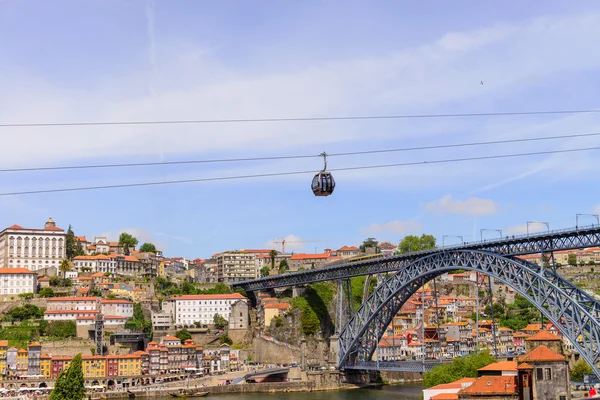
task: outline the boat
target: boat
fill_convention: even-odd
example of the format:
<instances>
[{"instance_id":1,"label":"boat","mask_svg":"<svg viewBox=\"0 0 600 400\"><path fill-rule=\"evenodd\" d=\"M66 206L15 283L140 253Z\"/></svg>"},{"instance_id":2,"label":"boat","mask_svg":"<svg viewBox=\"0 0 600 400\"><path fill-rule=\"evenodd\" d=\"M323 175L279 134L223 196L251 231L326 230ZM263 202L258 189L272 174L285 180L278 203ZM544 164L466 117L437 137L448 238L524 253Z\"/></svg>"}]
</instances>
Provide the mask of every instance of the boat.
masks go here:
<instances>
[{"instance_id":1,"label":"boat","mask_svg":"<svg viewBox=\"0 0 600 400\"><path fill-rule=\"evenodd\" d=\"M193 390L187 389L189 390L181 390L177 392L169 392L170 397L181 398L200 397L204 397L208 395L210 393L207 391Z\"/></svg>"}]
</instances>

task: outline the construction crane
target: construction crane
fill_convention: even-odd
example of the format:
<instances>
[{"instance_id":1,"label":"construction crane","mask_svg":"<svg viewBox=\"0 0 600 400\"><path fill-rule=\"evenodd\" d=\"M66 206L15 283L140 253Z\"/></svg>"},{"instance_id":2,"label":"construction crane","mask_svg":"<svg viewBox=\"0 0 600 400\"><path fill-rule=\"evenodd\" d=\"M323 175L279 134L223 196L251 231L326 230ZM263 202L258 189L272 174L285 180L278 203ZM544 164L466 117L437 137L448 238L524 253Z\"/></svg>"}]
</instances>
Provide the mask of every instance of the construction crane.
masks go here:
<instances>
[{"instance_id":1,"label":"construction crane","mask_svg":"<svg viewBox=\"0 0 600 400\"><path fill-rule=\"evenodd\" d=\"M285 240L285 238L282 238L281 241L273 241L273 243L277 244L281 244L281 253L285 253L285 244L288 243L303 243L320 242L324 242L324 240Z\"/></svg>"}]
</instances>

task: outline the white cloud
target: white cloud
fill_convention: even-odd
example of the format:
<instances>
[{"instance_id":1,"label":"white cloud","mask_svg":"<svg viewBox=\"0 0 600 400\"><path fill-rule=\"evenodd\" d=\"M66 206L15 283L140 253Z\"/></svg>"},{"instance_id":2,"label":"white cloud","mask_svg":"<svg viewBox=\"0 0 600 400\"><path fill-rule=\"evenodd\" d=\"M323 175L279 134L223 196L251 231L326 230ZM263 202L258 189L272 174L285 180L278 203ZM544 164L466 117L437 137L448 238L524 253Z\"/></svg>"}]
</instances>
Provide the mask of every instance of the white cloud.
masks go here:
<instances>
[{"instance_id":1,"label":"white cloud","mask_svg":"<svg viewBox=\"0 0 600 400\"><path fill-rule=\"evenodd\" d=\"M308 243L304 242L300 236L290 234L282 238L285 242L285 253L298 252L304 252ZM281 243L282 239L274 239L265 243L265 246L270 249L273 249L278 251L282 251L282 245Z\"/></svg>"},{"instance_id":2,"label":"white cloud","mask_svg":"<svg viewBox=\"0 0 600 400\"><path fill-rule=\"evenodd\" d=\"M594 208L593 213L597 215L600 215L600 204L599 204Z\"/></svg>"},{"instance_id":3,"label":"white cloud","mask_svg":"<svg viewBox=\"0 0 600 400\"><path fill-rule=\"evenodd\" d=\"M546 225L539 223L530 223L528 228L527 223L518 225L510 226L502 231L507 235L524 235L528 233L539 233L548 231Z\"/></svg>"},{"instance_id":4,"label":"white cloud","mask_svg":"<svg viewBox=\"0 0 600 400\"><path fill-rule=\"evenodd\" d=\"M440 199L429 203L424 206L426 210L439 213L460 214L475 216L490 215L498 213L498 205L493 200L474 197L469 198L465 200L453 200L453 195L445 195Z\"/></svg>"},{"instance_id":5,"label":"white cloud","mask_svg":"<svg viewBox=\"0 0 600 400\"><path fill-rule=\"evenodd\" d=\"M412 233L418 232L422 230L424 225L422 223L415 221L402 221L396 220L381 224L374 223L369 226L365 228L361 228L361 231L366 234L375 234L386 233L398 235L406 235Z\"/></svg>"}]
</instances>

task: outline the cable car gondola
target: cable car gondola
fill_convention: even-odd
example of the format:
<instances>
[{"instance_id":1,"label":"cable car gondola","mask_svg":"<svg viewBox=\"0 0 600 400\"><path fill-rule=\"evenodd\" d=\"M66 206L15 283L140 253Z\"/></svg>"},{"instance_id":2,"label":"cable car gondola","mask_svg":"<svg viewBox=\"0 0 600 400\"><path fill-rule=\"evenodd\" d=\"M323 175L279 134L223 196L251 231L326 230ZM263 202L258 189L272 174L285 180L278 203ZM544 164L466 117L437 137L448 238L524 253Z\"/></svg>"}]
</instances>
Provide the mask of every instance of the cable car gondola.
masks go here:
<instances>
[{"instance_id":1,"label":"cable car gondola","mask_svg":"<svg viewBox=\"0 0 600 400\"><path fill-rule=\"evenodd\" d=\"M315 196L328 196L332 194L335 188L335 181L332 174L326 170L327 166L327 162L326 159L327 155L325 152L319 155L324 158L324 169L320 172L315 175L312 181L311 187L313 192Z\"/></svg>"}]
</instances>

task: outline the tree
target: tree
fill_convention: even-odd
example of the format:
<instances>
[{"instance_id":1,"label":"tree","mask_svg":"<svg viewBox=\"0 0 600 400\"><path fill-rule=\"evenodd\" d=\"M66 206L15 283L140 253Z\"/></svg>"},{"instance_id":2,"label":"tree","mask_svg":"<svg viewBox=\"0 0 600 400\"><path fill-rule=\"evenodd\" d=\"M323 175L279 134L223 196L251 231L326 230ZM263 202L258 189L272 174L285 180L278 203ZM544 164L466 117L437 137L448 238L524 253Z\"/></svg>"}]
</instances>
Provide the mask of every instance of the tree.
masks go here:
<instances>
[{"instance_id":1,"label":"tree","mask_svg":"<svg viewBox=\"0 0 600 400\"><path fill-rule=\"evenodd\" d=\"M593 373L592 369L586 361L581 358L574 366L571 372L570 377L572 381L579 382L584 382L584 375L589 375Z\"/></svg>"},{"instance_id":2,"label":"tree","mask_svg":"<svg viewBox=\"0 0 600 400\"><path fill-rule=\"evenodd\" d=\"M220 344L225 344L232 345L233 343L232 339L226 334L221 336L220 335L219 342L220 340Z\"/></svg>"},{"instance_id":3,"label":"tree","mask_svg":"<svg viewBox=\"0 0 600 400\"><path fill-rule=\"evenodd\" d=\"M30 292L26 292L28 293L21 293L17 296L20 298L22 298L26 300L32 299L34 297L34 293Z\"/></svg>"},{"instance_id":4,"label":"tree","mask_svg":"<svg viewBox=\"0 0 600 400\"><path fill-rule=\"evenodd\" d=\"M287 260L284 259L280 262L279 267L279 273L282 274L287 271L289 270L289 266Z\"/></svg>"},{"instance_id":5,"label":"tree","mask_svg":"<svg viewBox=\"0 0 600 400\"><path fill-rule=\"evenodd\" d=\"M143 243L139 250L141 251L139 252L149 252L156 253L156 247L154 244L150 243Z\"/></svg>"},{"instance_id":6,"label":"tree","mask_svg":"<svg viewBox=\"0 0 600 400\"><path fill-rule=\"evenodd\" d=\"M569 252L567 261L568 265L572 266L576 266L577 264L577 258L576 254L572 253L570 253Z\"/></svg>"},{"instance_id":7,"label":"tree","mask_svg":"<svg viewBox=\"0 0 600 400\"><path fill-rule=\"evenodd\" d=\"M63 271L63 279L66 279L66 272L71 270L72 266L71 262L67 259L66 258L62 260L59 266L59 269L62 273Z\"/></svg>"},{"instance_id":8,"label":"tree","mask_svg":"<svg viewBox=\"0 0 600 400\"><path fill-rule=\"evenodd\" d=\"M107 295L107 299L112 300L116 299L116 295L114 293L110 293Z\"/></svg>"},{"instance_id":9,"label":"tree","mask_svg":"<svg viewBox=\"0 0 600 400\"><path fill-rule=\"evenodd\" d=\"M85 394L85 384L82 366L82 356L80 352L72 360L68 369L62 371L55 383L54 389L50 396L50 400L80 400L84 398Z\"/></svg>"},{"instance_id":10,"label":"tree","mask_svg":"<svg viewBox=\"0 0 600 400\"><path fill-rule=\"evenodd\" d=\"M364 253L365 252L367 251L367 248L373 248L375 249L375 253L377 253L379 249L379 242L374 238L366 238L360 246L360 251Z\"/></svg>"},{"instance_id":11,"label":"tree","mask_svg":"<svg viewBox=\"0 0 600 400\"><path fill-rule=\"evenodd\" d=\"M269 253L269 257L271 258L271 269L274 269L275 265L275 258L278 254L279 253L275 250L271 250Z\"/></svg>"},{"instance_id":12,"label":"tree","mask_svg":"<svg viewBox=\"0 0 600 400\"><path fill-rule=\"evenodd\" d=\"M67 260L71 260L74 258L75 254L75 240L74 233L72 229L71 225L69 225L66 236L65 245L65 251Z\"/></svg>"},{"instance_id":13,"label":"tree","mask_svg":"<svg viewBox=\"0 0 600 400\"><path fill-rule=\"evenodd\" d=\"M38 294L41 297L52 297L54 296L54 292L52 288L48 287L46 288L44 288L39 291Z\"/></svg>"},{"instance_id":14,"label":"tree","mask_svg":"<svg viewBox=\"0 0 600 400\"><path fill-rule=\"evenodd\" d=\"M213 319L214 325L217 329L221 329L225 328L228 324L228 322L224 317L217 313L218 314L215 314Z\"/></svg>"},{"instance_id":15,"label":"tree","mask_svg":"<svg viewBox=\"0 0 600 400\"><path fill-rule=\"evenodd\" d=\"M269 267L265 266L260 269L260 273L261 277L264 277L269 276L270 271Z\"/></svg>"},{"instance_id":16,"label":"tree","mask_svg":"<svg viewBox=\"0 0 600 400\"><path fill-rule=\"evenodd\" d=\"M123 247L124 254L126 255L130 255L130 250L136 248L134 247L138 245L138 240L133 236L126 232L124 232L120 234L119 239L119 246Z\"/></svg>"},{"instance_id":17,"label":"tree","mask_svg":"<svg viewBox=\"0 0 600 400\"><path fill-rule=\"evenodd\" d=\"M176 337L179 338L182 344L187 340L191 340L192 338L191 334L190 333L187 329L182 329L175 334Z\"/></svg>"},{"instance_id":18,"label":"tree","mask_svg":"<svg viewBox=\"0 0 600 400\"><path fill-rule=\"evenodd\" d=\"M453 359L452 363L434 367L431 371L425 373L424 378L424 383L426 388L432 387L440 384L449 383L462 378L469 377L477 378L477 370L497 361L487 351L483 351L477 354L471 354L465 357L460 357Z\"/></svg>"},{"instance_id":19,"label":"tree","mask_svg":"<svg viewBox=\"0 0 600 400\"><path fill-rule=\"evenodd\" d=\"M307 300L303 297L295 297L292 301L292 306L297 309L301 310L301 320L300 318L302 332L308 336L313 335L317 332L320 327L320 322L319 318L315 312L310 306Z\"/></svg>"},{"instance_id":20,"label":"tree","mask_svg":"<svg viewBox=\"0 0 600 400\"><path fill-rule=\"evenodd\" d=\"M402 254L419 251L425 250L432 249L436 247L436 240L434 236L430 235L423 234L419 237L415 235L409 235L403 238L399 244L397 253Z\"/></svg>"}]
</instances>

